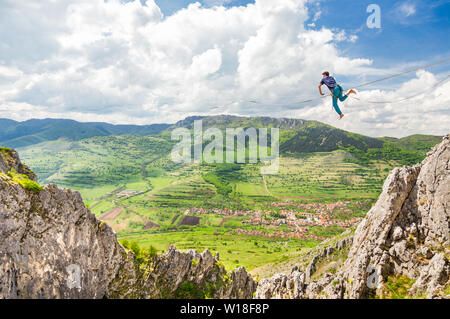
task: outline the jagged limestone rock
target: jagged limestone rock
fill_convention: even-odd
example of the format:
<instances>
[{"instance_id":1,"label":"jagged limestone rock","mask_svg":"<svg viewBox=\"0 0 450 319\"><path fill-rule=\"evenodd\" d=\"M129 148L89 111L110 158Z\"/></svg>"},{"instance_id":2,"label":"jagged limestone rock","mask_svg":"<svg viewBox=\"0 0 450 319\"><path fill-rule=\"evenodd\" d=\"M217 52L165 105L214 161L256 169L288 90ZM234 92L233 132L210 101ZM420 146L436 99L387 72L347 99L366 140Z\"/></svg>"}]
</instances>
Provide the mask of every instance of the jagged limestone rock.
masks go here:
<instances>
[{"instance_id":1,"label":"jagged limestone rock","mask_svg":"<svg viewBox=\"0 0 450 319\"><path fill-rule=\"evenodd\" d=\"M4 173L4 174L8 173L12 169L18 173L26 175L30 179L37 182L37 176L24 164L20 161L18 153L14 150L6 148L0 148L0 173Z\"/></svg>"},{"instance_id":2,"label":"jagged limestone rock","mask_svg":"<svg viewBox=\"0 0 450 319\"><path fill-rule=\"evenodd\" d=\"M412 293L420 292L424 292L434 296L434 294L439 288L443 289L446 284L448 283L450 274L450 264L448 260L442 252L438 254L434 255L430 262L421 272L419 277L412 287L411 290Z\"/></svg>"},{"instance_id":3,"label":"jagged limestone rock","mask_svg":"<svg viewBox=\"0 0 450 319\"><path fill-rule=\"evenodd\" d=\"M207 297L224 299L237 298L250 299L256 289L256 284L243 267L227 273L225 269L220 263L218 256L213 256L207 249L201 254L194 250L190 250L185 253L179 252L172 246L166 254L161 256L154 262L153 269L148 280L152 287L150 294L150 298L184 298L188 297L199 298Z\"/></svg>"},{"instance_id":4,"label":"jagged limestone rock","mask_svg":"<svg viewBox=\"0 0 450 319\"><path fill-rule=\"evenodd\" d=\"M21 298L99 298L107 295L108 284L118 273L125 260L125 250L117 243L114 232L105 224L100 223L86 208L78 193L67 190L60 190L55 185L50 185L37 194L30 193L19 185L0 179L0 253L9 257L6 263L2 262L0 278L3 278L4 271L12 273L15 279L14 286L15 295L8 297ZM68 269L74 269L77 283L70 289L66 283L69 276ZM2 281L1 297L7 297L3 293L4 289L11 290L10 283Z\"/></svg>"},{"instance_id":5,"label":"jagged limestone rock","mask_svg":"<svg viewBox=\"0 0 450 319\"><path fill-rule=\"evenodd\" d=\"M289 275L283 274L277 274L272 277L268 279L264 279L259 282L255 296L256 299L300 299L304 296L305 280L305 273L302 273L295 269Z\"/></svg>"}]
</instances>

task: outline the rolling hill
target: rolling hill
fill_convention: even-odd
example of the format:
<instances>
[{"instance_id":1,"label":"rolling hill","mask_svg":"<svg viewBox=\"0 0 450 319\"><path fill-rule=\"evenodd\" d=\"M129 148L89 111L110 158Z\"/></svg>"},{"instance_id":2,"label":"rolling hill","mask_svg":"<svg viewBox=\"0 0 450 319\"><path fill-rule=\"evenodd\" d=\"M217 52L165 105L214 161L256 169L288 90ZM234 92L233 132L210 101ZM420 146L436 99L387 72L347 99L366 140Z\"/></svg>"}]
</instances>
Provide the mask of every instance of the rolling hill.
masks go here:
<instances>
[{"instance_id":1,"label":"rolling hill","mask_svg":"<svg viewBox=\"0 0 450 319\"><path fill-rule=\"evenodd\" d=\"M441 142L443 136L439 136L425 135L416 134L410 136L398 139L389 137L381 139L385 141L393 143L401 147L411 151L415 151L419 152L424 155L430 150L430 145L435 145Z\"/></svg>"},{"instance_id":2,"label":"rolling hill","mask_svg":"<svg viewBox=\"0 0 450 319\"><path fill-rule=\"evenodd\" d=\"M223 131L227 128L280 128L280 152L285 156L298 156L305 153L330 152L343 150L353 155L353 160L365 165L371 160L392 160L397 161L399 165L413 165L423 159L430 147L439 143L443 137L422 135L415 135L399 139L387 137L383 138L374 138L342 130L320 122L296 119L261 117L242 117L226 115L204 117L200 116L189 117L167 128L160 133L168 137L170 131L178 127L183 127L193 130L194 121L203 120L203 130L210 128L217 128Z\"/></svg>"},{"instance_id":3,"label":"rolling hill","mask_svg":"<svg viewBox=\"0 0 450 319\"><path fill-rule=\"evenodd\" d=\"M70 141L78 141L92 137L122 135L137 135L141 136L156 135L168 137L173 129L183 127L193 130L194 120L203 120L203 130L214 127L221 129L242 127L243 128L279 128L281 141L280 151L285 154L295 154L309 152L327 152L345 148L354 148L361 151L366 152L370 149L382 149L384 145L394 145L404 150L420 153L423 157L429 147L439 142L441 138L437 136L415 135L399 139L390 137L374 138L341 130L321 122L296 119L261 117L242 117L226 115L217 116L192 116L173 124L129 125L116 125L98 122L80 122L64 119L35 119L19 122L8 119L0 119L0 145L15 148L22 148L40 143L62 139Z\"/></svg>"},{"instance_id":4,"label":"rolling hill","mask_svg":"<svg viewBox=\"0 0 450 319\"><path fill-rule=\"evenodd\" d=\"M166 124L156 124L143 126L133 125L114 125L106 123L99 123L93 122L89 123L85 123L64 119L33 119L22 122L18 122L7 119L0 119L0 144L12 148L18 148L38 144L43 142L56 140L62 138L73 141L77 141L86 138L98 136L104 136L130 134L137 135L147 135L156 134L170 126Z\"/></svg>"}]
</instances>

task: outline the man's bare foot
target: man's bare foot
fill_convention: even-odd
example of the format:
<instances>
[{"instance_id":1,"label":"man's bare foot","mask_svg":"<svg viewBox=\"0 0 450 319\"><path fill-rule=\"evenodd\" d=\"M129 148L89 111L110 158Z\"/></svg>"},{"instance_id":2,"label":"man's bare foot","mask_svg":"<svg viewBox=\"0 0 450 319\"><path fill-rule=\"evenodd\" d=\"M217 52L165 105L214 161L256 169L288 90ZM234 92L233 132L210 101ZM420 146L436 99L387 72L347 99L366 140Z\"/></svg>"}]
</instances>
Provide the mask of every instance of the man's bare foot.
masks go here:
<instances>
[{"instance_id":1,"label":"man's bare foot","mask_svg":"<svg viewBox=\"0 0 450 319\"><path fill-rule=\"evenodd\" d=\"M347 94L348 95L353 94L357 94L355 90L351 89Z\"/></svg>"},{"instance_id":2,"label":"man's bare foot","mask_svg":"<svg viewBox=\"0 0 450 319\"><path fill-rule=\"evenodd\" d=\"M340 116L339 120L341 120L344 116L344 114L340 114Z\"/></svg>"}]
</instances>

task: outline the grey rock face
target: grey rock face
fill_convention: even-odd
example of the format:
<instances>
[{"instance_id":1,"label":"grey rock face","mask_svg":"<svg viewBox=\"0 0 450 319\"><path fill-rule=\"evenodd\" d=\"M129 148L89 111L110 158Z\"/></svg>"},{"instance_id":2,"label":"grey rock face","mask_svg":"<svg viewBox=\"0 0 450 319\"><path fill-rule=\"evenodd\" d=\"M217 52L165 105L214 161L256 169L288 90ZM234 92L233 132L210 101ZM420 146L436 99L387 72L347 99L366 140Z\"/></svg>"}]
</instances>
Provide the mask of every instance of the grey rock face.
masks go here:
<instances>
[{"instance_id":1,"label":"grey rock face","mask_svg":"<svg viewBox=\"0 0 450 319\"><path fill-rule=\"evenodd\" d=\"M284 274L277 274L270 278L261 280L258 285L255 296L256 299L302 299L305 293L305 273L302 273L297 270L293 270L291 274L288 275Z\"/></svg>"},{"instance_id":2,"label":"grey rock face","mask_svg":"<svg viewBox=\"0 0 450 319\"><path fill-rule=\"evenodd\" d=\"M166 254L157 256L150 262L143 265L136 262L133 253L125 249L118 243L115 233L108 225L97 220L93 214L86 208L79 193L60 189L54 185L47 186L37 194L28 191L4 174L0 176L0 298L167 298L204 296L208 295L214 298L251 298L257 286L243 267L227 274L217 257L213 257L207 250L202 255L194 251L183 253L171 248ZM21 164L15 151L0 156L0 173L9 172L13 167L18 173L26 174L35 180L35 176L25 165Z\"/></svg>"},{"instance_id":3,"label":"grey rock face","mask_svg":"<svg viewBox=\"0 0 450 319\"><path fill-rule=\"evenodd\" d=\"M27 175L29 179L37 181L37 176L24 164L20 161L18 153L14 150L4 148L6 149L0 149L0 173L4 173L4 174L8 173L12 169L18 173L21 174Z\"/></svg>"},{"instance_id":4,"label":"grey rock face","mask_svg":"<svg viewBox=\"0 0 450 319\"><path fill-rule=\"evenodd\" d=\"M0 178L0 257L2 261L0 267L0 279L8 278L5 273L15 280L1 280L0 297L11 298L100 298L107 295L109 282L116 276L126 260L125 250L119 245L113 232L106 224L101 224L85 207L79 194L68 190L61 190L52 184L36 195L28 192L18 185L11 184ZM70 276L75 283L69 288L67 281ZM5 291L12 292L5 295Z\"/></svg>"},{"instance_id":5,"label":"grey rock face","mask_svg":"<svg viewBox=\"0 0 450 319\"><path fill-rule=\"evenodd\" d=\"M225 299L237 298L242 299L251 299L256 288L256 284L243 267L227 273L224 267L220 265L219 256L213 256L207 249L201 254L193 250L183 253L176 250L175 247L171 247L167 253L157 258L153 265L153 269L146 281L151 288L149 290L149 297L154 298L202 298L207 297Z\"/></svg>"},{"instance_id":6,"label":"grey rock face","mask_svg":"<svg viewBox=\"0 0 450 319\"><path fill-rule=\"evenodd\" d=\"M450 274L450 264L448 260L443 253L439 253L433 257L428 265L424 267L419 277L410 290L413 292L424 292L432 295L438 288L443 288L448 283Z\"/></svg>"},{"instance_id":7,"label":"grey rock face","mask_svg":"<svg viewBox=\"0 0 450 319\"><path fill-rule=\"evenodd\" d=\"M440 144L433 148L422 163L413 167L395 168L385 181L382 192L377 202L357 228L349 254L342 268L335 274L326 274L316 282L308 283L310 277L315 270L315 265L321 256L316 256L305 271L306 283L302 294L295 294L296 298L366 298L382 291L382 287L389 276L404 276L416 280L410 292L414 294L426 293L430 297L446 297L443 291L449 284L449 262L447 257L450 251L450 135L447 135ZM261 282L256 293L257 298L276 298L293 297L292 293L279 293L280 289L285 289L279 275ZM327 250L324 250L321 255L327 255Z\"/></svg>"},{"instance_id":8,"label":"grey rock face","mask_svg":"<svg viewBox=\"0 0 450 319\"><path fill-rule=\"evenodd\" d=\"M331 247L327 247L321 250L319 254L315 255L311 261L308 265L305 271L305 276L306 282L310 281L311 277L316 271L318 262L326 258L331 256L332 253L336 251L340 251L345 248L351 245L353 241L353 237L348 237L338 241L335 245Z\"/></svg>"}]
</instances>

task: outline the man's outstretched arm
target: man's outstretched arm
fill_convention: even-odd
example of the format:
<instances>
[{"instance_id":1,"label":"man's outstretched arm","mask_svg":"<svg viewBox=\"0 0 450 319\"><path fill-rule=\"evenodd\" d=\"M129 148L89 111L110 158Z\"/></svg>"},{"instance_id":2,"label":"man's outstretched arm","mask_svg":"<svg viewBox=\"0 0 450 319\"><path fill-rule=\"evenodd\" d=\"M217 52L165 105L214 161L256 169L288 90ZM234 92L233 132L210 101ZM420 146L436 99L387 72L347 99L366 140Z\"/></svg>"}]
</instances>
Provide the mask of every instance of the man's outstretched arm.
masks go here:
<instances>
[{"instance_id":1,"label":"man's outstretched arm","mask_svg":"<svg viewBox=\"0 0 450 319\"><path fill-rule=\"evenodd\" d=\"M321 88L323 84L324 83L320 83L318 87L319 89L320 94L323 95L324 95L324 94L321 89Z\"/></svg>"}]
</instances>

